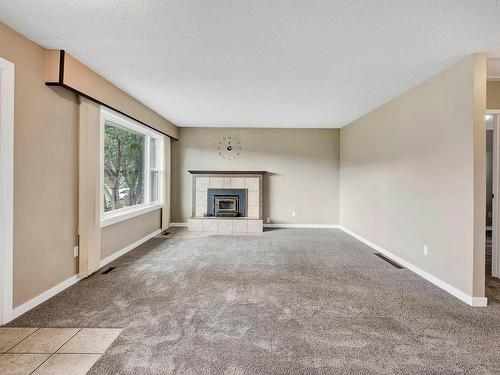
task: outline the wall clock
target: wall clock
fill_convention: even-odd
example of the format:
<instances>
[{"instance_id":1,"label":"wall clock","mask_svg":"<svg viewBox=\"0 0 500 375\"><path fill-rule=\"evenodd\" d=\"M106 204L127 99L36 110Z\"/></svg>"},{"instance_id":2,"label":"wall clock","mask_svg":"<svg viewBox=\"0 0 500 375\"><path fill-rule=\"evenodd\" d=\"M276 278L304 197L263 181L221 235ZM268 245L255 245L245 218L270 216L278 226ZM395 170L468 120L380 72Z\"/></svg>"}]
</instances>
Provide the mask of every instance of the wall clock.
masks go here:
<instances>
[{"instance_id":1,"label":"wall clock","mask_svg":"<svg viewBox=\"0 0 500 375\"><path fill-rule=\"evenodd\" d=\"M227 160L231 160L237 158L240 154L242 150L240 142L236 138L229 136L225 136L218 142L217 151L220 157Z\"/></svg>"}]
</instances>

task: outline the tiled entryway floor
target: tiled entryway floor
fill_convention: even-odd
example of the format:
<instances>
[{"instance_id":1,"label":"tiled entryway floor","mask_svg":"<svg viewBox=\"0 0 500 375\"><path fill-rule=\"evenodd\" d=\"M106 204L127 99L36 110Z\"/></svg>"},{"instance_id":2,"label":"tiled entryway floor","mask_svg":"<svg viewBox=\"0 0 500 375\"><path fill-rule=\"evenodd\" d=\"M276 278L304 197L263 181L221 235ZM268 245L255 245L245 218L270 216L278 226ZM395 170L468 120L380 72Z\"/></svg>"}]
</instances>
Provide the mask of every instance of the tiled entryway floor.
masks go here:
<instances>
[{"instance_id":1,"label":"tiled entryway floor","mask_svg":"<svg viewBox=\"0 0 500 375\"><path fill-rule=\"evenodd\" d=\"M40 375L45 374L58 375L63 374L84 375L100 357L120 334L123 329L91 328L26 328L6 327L0 329L0 375L29 374Z\"/></svg>"}]
</instances>

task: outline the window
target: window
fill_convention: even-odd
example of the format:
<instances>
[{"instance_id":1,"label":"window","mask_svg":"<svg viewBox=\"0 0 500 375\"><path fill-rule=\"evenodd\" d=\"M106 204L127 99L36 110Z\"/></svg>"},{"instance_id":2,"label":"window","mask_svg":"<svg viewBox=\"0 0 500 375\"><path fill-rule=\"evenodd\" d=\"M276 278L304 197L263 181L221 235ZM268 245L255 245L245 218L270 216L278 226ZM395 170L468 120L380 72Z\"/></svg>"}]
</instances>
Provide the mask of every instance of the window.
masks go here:
<instances>
[{"instance_id":1,"label":"window","mask_svg":"<svg viewBox=\"0 0 500 375\"><path fill-rule=\"evenodd\" d=\"M101 225L105 226L161 207L162 176L162 169L163 161L161 157L162 140L161 135L134 121L107 109L102 108L102 214Z\"/></svg>"},{"instance_id":2,"label":"window","mask_svg":"<svg viewBox=\"0 0 500 375\"><path fill-rule=\"evenodd\" d=\"M104 211L106 212L127 207L135 206L144 202L144 167L145 135L129 130L109 121L105 121L104 138Z\"/></svg>"},{"instance_id":3,"label":"window","mask_svg":"<svg viewBox=\"0 0 500 375\"><path fill-rule=\"evenodd\" d=\"M159 200L160 184L160 172L158 160L158 154L157 150L158 148L158 144L157 139L151 137L150 144L150 200L154 202Z\"/></svg>"}]
</instances>

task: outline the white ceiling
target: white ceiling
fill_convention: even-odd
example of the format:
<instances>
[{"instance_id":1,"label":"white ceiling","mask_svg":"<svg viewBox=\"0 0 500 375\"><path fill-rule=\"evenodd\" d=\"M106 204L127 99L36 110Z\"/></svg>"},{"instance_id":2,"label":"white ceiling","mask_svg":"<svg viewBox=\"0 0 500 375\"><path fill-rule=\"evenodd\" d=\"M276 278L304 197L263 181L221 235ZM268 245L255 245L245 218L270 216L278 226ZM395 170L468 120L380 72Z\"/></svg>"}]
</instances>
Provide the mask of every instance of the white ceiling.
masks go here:
<instances>
[{"instance_id":1,"label":"white ceiling","mask_svg":"<svg viewBox=\"0 0 500 375\"><path fill-rule=\"evenodd\" d=\"M341 127L473 52L500 50L500 1L496 0L313 0L94 0L79 1L57 0L0 0L0 19L7 24L45 47L64 49L117 85L176 124L182 126L305 127Z\"/></svg>"}]
</instances>

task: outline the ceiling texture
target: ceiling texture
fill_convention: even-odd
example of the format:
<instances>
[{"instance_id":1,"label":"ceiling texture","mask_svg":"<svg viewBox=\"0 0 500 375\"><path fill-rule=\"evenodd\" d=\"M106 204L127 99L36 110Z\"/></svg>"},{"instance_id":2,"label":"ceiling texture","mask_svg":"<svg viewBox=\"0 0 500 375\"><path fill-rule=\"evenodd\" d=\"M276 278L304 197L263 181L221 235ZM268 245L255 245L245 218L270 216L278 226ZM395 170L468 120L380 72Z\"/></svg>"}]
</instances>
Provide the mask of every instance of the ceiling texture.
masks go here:
<instances>
[{"instance_id":1,"label":"ceiling texture","mask_svg":"<svg viewBox=\"0 0 500 375\"><path fill-rule=\"evenodd\" d=\"M476 52L490 52L500 58L500 0L426 0L93 0L79 1L57 0L0 0L0 20L44 47L63 49L139 100L179 126L282 127L342 127L470 54Z\"/></svg>"}]
</instances>

